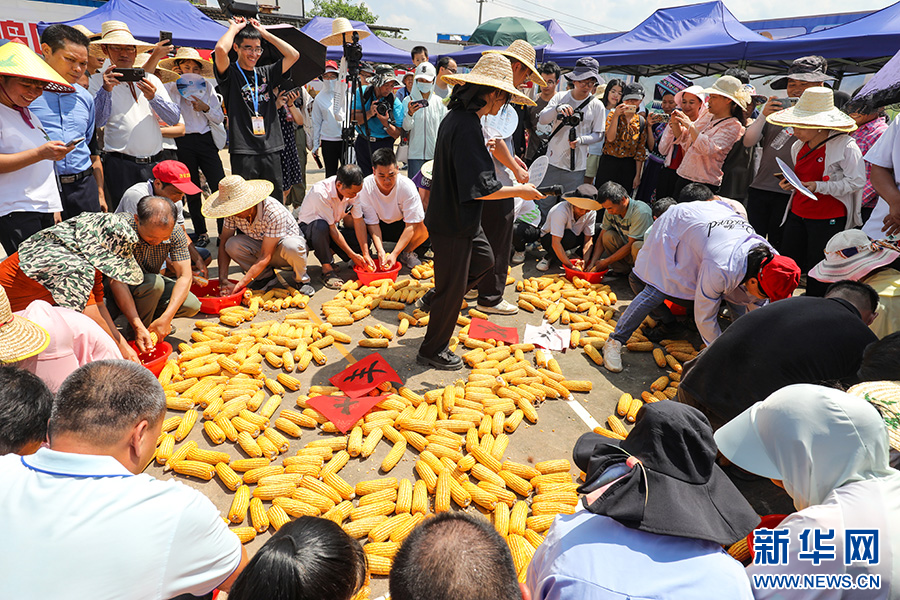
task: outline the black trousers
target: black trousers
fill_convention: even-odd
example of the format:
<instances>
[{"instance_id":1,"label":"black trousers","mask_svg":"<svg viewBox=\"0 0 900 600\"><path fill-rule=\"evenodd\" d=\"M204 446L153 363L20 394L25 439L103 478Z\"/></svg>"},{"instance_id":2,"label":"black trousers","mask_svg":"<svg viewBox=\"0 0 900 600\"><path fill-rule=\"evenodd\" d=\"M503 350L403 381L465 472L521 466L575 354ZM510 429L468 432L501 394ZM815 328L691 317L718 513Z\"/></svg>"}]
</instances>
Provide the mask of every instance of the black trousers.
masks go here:
<instances>
[{"instance_id":1,"label":"black trousers","mask_svg":"<svg viewBox=\"0 0 900 600\"><path fill-rule=\"evenodd\" d=\"M203 134L195 133L176 138L178 160L186 165L190 173L192 182L199 187L201 170L206 178L211 192L217 191L219 183L225 176L223 166L211 134L209 131ZM207 233L206 220L201 211L201 194L194 194L186 197L186 199L195 233L199 235Z\"/></svg>"},{"instance_id":2,"label":"black trousers","mask_svg":"<svg viewBox=\"0 0 900 600\"><path fill-rule=\"evenodd\" d=\"M783 254L795 260L799 266L802 273L806 273L819 262L824 259L824 250L827 243L834 235L844 230L846 223L846 217L835 219L810 219L802 218L791 212L787 216L781 250ZM826 282L821 282L808 276L806 290L808 296L824 296L826 289L830 284Z\"/></svg>"},{"instance_id":3,"label":"black trousers","mask_svg":"<svg viewBox=\"0 0 900 600\"><path fill-rule=\"evenodd\" d=\"M66 220L77 216L84 212L101 212L99 200L99 190L96 179L92 174L82 179L73 183L65 183L61 184L62 189L60 195L63 208L62 215L62 219Z\"/></svg>"},{"instance_id":4,"label":"black trousers","mask_svg":"<svg viewBox=\"0 0 900 600\"><path fill-rule=\"evenodd\" d=\"M656 198L659 199L670 197L674 198L675 188L678 177L676 170L665 166L659 172L656 189Z\"/></svg>"},{"instance_id":5,"label":"black trousers","mask_svg":"<svg viewBox=\"0 0 900 600\"><path fill-rule=\"evenodd\" d=\"M0 243L6 252L8 256L16 252L20 244L33 235L44 229L54 225L53 213L25 212L13 212L0 217Z\"/></svg>"},{"instance_id":6,"label":"black trousers","mask_svg":"<svg viewBox=\"0 0 900 600\"><path fill-rule=\"evenodd\" d=\"M426 357L434 357L447 348L455 327L463 299L467 291L474 288L483 277L491 272L494 263L494 259L491 247L480 226L474 237L454 237L430 234L434 257L435 286L429 300L431 312L425 336L419 350L419 354Z\"/></svg>"},{"instance_id":7,"label":"black trousers","mask_svg":"<svg viewBox=\"0 0 900 600\"><path fill-rule=\"evenodd\" d=\"M326 178L333 176L337 173L338 168L344 164L342 151L343 145L343 141L334 141L322 140L320 144L321 148L322 160L324 164Z\"/></svg>"},{"instance_id":8,"label":"black trousers","mask_svg":"<svg viewBox=\"0 0 900 600\"><path fill-rule=\"evenodd\" d=\"M299 228L307 242L307 247L313 251L320 264L332 264L335 253L343 260L349 260L348 256L331 237L330 228L327 222L322 219L318 219L309 223L300 223ZM360 253L358 240L353 229L339 226L339 230L350 248L355 252Z\"/></svg>"},{"instance_id":9,"label":"black trousers","mask_svg":"<svg viewBox=\"0 0 900 600\"><path fill-rule=\"evenodd\" d=\"M673 198L680 203L679 196L684 187L692 183L699 183L701 182L693 182L678 175L675 185L675 188L673 192ZM710 189L715 194L717 194L720 187L719 185L713 185L708 183L700 183L703 185Z\"/></svg>"},{"instance_id":10,"label":"black trousers","mask_svg":"<svg viewBox=\"0 0 900 600\"><path fill-rule=\"evenodd\" d=\"M236 154L230 154L232 173L239 175L246 180L261 179L269 181L275 185L271 196L280 202L284 201L282 181L281 155L279 151L258 155Z\"/></svg>"},{"instance_id":11,"label":"black trousers","mask_svg":"<svg viewBox=\"0 0 900 600\"><path fill-rule=\"evenodd\" d=\"M373 171L371 158L371 154L380 148L393 146L395 139L389 136L381 138L374 138L374 141L369 141L366 137L359 135L356 139L354 146L358 166L361 168L364 176L372 175Z\"/></svg>"},{"instance_id":12,"label":"black trousers","mask_svg":"<svg viewBox=\"0 0 900 600\"><path fill-rule=\"evenodd\" d=\"M758 189L750 187L748 191L747 210L749 223L760 236L765 237L776 250L781 251L782 242L784 234L784 227L782 223L790 196L790 194Z\"/></svg>"},{"instance_id":13,"label":"black trousers","mask_svg":"<svg viewBox=\"0 0 900 600\"><path fill-rule=\"evenodd\" d=\"M516 221L513 226L513 247L516 252L524 252L526 248L527 244L535 242L541 238L541 234L539 228L522 221Z\"/></svg>"},{"instance_id":14,"label":"black trousers","mask_svg":"<svg viewBox=\"0 0 900 600\"><path fill-rule=\"evenodd\" d=\"M633 157L626 157L622 158L604 154L601 156L597 174L594 181L594 185L598 188L604 183L608 181L613 181L618 183L623 186L629 195L632 196L634 179L637 172L637 163Z\"/></svg>"},{"instance_id":15,"label":"black trousers","mask_svg":"<svg viewBox=\"0 0 900 600\"><path fill-rule=\"evenodd\" d=\"M482 229L491 246L494 257L493 270L481 279L478 285L478 305L492 307L498 305L503 299L503 293L505 289L512 249L513 225L515 214L515 203L514 198L503 199L484 202L482 210Z\"/></svg>"},{"instance_id":16,"label":"black trousers","mask_svg":"<svg viewBox=\"0 0 900 600\"><path fill-rule=\"evenodd\" d=\"M102 160L103 164L106 188L108 192L107 199L108 209L110 213L114 212L120 201L122 196L127 189L136 183L153 179L152 169L161 159L160 155L155 156L149 163L138 163L114 154L105 154Z\"/></svg>"},{"instance_id":17,"label":"black trousers","mask_svg":"<svg viewBox=\"0 0 900 600\"><path fill-rule=\"evenodd\" d=\"M567 251L576 248L581 248L584 242L584 235L576 235L573 231L566 229L562 238L561 242L563 249ZM541 239L541 244L547 255L550 265L560 265L561 261L555 252L552 246L552 234L548 232Z\"/></svg>"}]
</instances>

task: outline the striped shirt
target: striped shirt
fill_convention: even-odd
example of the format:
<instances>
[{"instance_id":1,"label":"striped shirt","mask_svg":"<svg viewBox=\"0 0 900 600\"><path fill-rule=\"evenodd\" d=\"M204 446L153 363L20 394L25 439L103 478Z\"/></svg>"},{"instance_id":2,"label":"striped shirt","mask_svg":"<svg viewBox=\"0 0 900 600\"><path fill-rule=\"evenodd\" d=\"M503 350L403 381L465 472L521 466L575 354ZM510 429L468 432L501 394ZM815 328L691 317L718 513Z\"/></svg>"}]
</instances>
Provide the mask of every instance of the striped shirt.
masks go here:
<instances>
[{"instance_id":1,"label":"striped shirt","mask_svg":"<svg viewBox=\"0 0 900 600\"><path fill-rule=\"evenodd\" d=\"M855 140L864 156L872 146L878 140L888 127L887 123L883 117L879 117L861 126L855 131L849 134ZM873 208L878 201L878 195L871 182L870 174L871 172L871 164L866 161L866 184L863 190L862 201L862 208Z\"/></svg>"},{"instance_id":2,"label":"striped shirt","mask_svg":"<svg viewBox=\"0 0 900 600\"><path fill-rule=\"evenodd\" d=\"M298 223L284 205L270 196L257 205L258 209L256 217L252 223L247 219L234 216L225 217L224 228L234 230L238 229L251 238L262 242L266 238L282 238L300 235Z\"/></svg>"},{"instance_id":3,"label":"striped shirt","mask_svg":"<svg viewBox=\"0 0 900 600\"><path fill-rule=\"evenodd\" d=\"M146 273L159 273L167 258L172 262L190 261L189 242L182 226L175 225L169 239L155 246L150 245L139 236L139 240L134 249L134 256L142 270ZM136 215L130 222L136 233L138 232Z\"/></svg>"}]
</instances>

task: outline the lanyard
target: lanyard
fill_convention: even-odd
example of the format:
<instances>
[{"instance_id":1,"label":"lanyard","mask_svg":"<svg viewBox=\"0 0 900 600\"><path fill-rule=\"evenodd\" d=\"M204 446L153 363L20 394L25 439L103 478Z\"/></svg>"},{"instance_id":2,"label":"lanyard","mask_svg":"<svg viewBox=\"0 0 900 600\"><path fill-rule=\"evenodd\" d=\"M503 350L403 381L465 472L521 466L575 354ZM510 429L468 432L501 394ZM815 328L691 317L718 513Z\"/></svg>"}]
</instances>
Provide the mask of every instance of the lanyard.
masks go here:
<instances>
[{"instance_id":1,"label":"lanyard","mask_svg":"<svg viewBox=\"0 0 900 600\"><path fill-rule=\"evenodd\" d=\"M257 73L254 67L253 71L254 77L254 85L251 91L251 96L253 103L254 112L255 116L259 116L259 97ZM243 69L238 65L237 67L239 71L244 79L248 87L250 87L249 81L245 74Z\"/></svg>"}]
</instances>

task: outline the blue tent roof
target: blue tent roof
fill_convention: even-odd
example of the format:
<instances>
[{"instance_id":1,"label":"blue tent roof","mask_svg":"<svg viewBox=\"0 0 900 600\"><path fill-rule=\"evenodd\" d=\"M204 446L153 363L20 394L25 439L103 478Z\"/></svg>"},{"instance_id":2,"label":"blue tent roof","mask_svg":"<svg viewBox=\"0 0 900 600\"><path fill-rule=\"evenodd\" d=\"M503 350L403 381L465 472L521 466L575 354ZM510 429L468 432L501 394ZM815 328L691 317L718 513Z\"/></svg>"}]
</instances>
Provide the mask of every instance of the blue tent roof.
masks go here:
<instances>
[{"instance_id":1,"label":"blue tent roof","mask_svg":"<svg viewBox=\"0 0 900 600\"><path fill-rule=\"evenodd\" d=\"M62 22L68 25L81 24L93 32L100 32L102 23L111 20L124 21L128 26L133 36L143 41L154 43L158 41L160 31L172 31L174 45L209 49L214 47L216 42L226 32L226 27L205 15L190 3L183 0L112 0L78 19ZM37 25L40 32L53 23L42 22Z\"/></svg>"},{"instance_id":2,"label":"blue tent roof","mask_svg":"<svg viewBox=\"0 0 900 600\"><path fill-rule=\"evenodd\" d=\"M536 46L537 61L550 60L546 56L547 52L552 51L564 52L586 47L585 43L568 34L554 19L538 21L548 32L553 40L552 44ZM477 62L483 52L487 50L500 48L486 45L473 45L452 53L441 55L450 57L459 63L470 64Z\"/></svg>"},{"instance_id":3,"label":"blue tent roof","mask_svg":"<svg viewBox=\"0 0 900 600\"><path fill-rule=\"evenodd\" d=\"M788 60L806 55L818 55L826 57L852 60L862 60L891 56L900 45L900 1L883 9L857 19L848 23L812 33L773 41L756 42L749 44L746 58L750 60Z\"/></svg>"},{"instance_id":4,"label":"blue tent roof","mask_svg":"<svg viewBox=\"0 0 900 600\"><path fill-rule=\"evenodd\" d=\"M363 60L377 63L400 64L411 64L411 57L408 52L398 49L374 34L365 23L357 21L349 21L355 29L368 31L371 35L359 41L363 51ZM332 34L332 19L324 17L315 17L300 30L317 41ZM340 46L333 46L327 48L327 59L331 60L340 61L344 53Z\"/></svg>"},{"instance_id":5,"label":"blue tent roof","mask_svg":"<svg viewBox=\"0 0 900 600\"><path fill-rule=\"evenodd\" d=\"M557 61L561 66L573 66L578 58L588 55L596 58L601 66L706 64L740 60L744 58L747 45L753 41L771 42L741 24L721 1L704 3L658 10L632 30L609 41L564 52L547 52L544 59Z\"/></svg>"}]
</instances>

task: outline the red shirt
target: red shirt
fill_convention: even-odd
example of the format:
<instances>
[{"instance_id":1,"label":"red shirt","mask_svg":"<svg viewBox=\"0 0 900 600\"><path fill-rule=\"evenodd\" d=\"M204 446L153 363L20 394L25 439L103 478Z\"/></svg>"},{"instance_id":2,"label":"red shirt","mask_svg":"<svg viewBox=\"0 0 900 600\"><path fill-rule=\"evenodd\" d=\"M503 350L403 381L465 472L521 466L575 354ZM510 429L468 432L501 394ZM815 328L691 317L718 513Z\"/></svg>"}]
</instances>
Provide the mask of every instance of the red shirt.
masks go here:
<instances>
[{"instance_id":1,"label":"red shirt","mask_svg":"<svg viewBox=\"0 0 900 600\"><path fill-rule=\"evenodd\" d=\"M672 155L669 166L670 169L677 170L681 163L684 157L684 151L681 146L676 144L674 152Z\"/></svg>"},{"instance_id":2,"label":"red shirt","mask_svg":"<svg viewBox=\"0 0 900 600\"><path fill-rule=\"evenodd\" d=\"M821 220L845 217L847 213L845 205L832 196L816 193L817 200L813 200L798 191L794 191L792 200L791 211L801 218ZM823 181L825 169L825 143L814 150L810 151L807 143L804 143L799 152L795 171L801 182L818 182Z\"/></svg>"}]
</instances>

